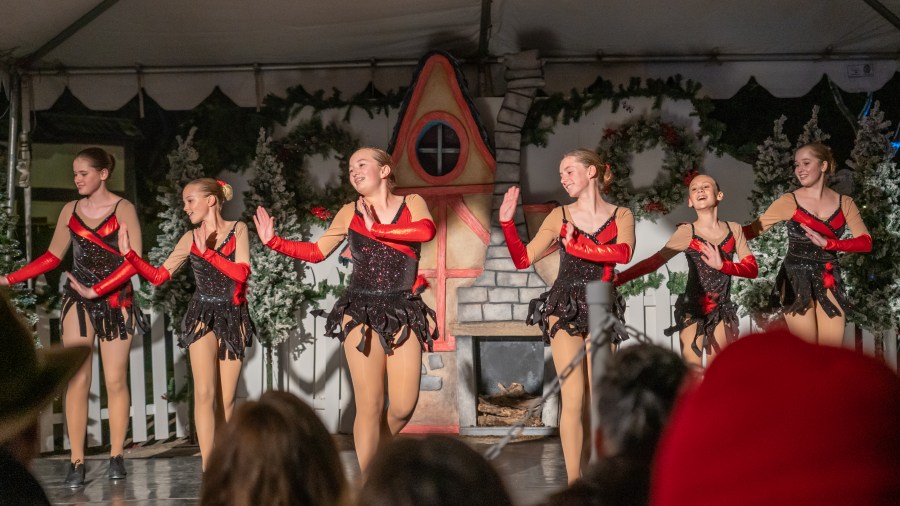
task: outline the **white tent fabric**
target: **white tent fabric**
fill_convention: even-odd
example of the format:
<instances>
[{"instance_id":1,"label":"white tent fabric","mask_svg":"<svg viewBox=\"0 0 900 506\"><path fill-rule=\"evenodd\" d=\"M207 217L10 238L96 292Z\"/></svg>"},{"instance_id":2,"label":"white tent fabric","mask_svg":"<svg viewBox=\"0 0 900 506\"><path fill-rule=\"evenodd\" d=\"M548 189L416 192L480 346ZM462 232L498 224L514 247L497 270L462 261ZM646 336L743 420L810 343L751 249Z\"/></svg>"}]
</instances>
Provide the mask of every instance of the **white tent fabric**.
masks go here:
<instances>
[{"instance_id":1,"label":"white tent fabric","mask_svg":"<svg viewBox=\"0 0 900 506\"><path fill-rule=\"evenodd\" d=\"M32 64L29 106L39 110L49 108L67 85L90 109L114 110L135 96L140 86L166 109L192 109L217 86L241 106L254 106L262 92L280 94L291 85L302 84L309 90L337 88L352 94L373 80L381 90L409 84L411 65L431 48L474 59L478 47L482 2L477 0L386 0L376 3L342 0L323 2L288 0L228 0L156 1L120 0ZM491 4L491 24L488 51L494 58L532 48L548 59L546 69L547 91L557 91L589 85L598 75L622 84L632 77L666 77L677 74L703 83L705 93L717 99L731 96L753 76L776 96L801 96L826 73L848 92L878 90L896 71L900 45L900 30L862 0L833 0L825 2L698 0L663 3L652 0L621 0L597 2L590 0L494 0ZM4 28L0 33L0 57L12 62L34 53L98 4L99 0L0 0ZM280 64L322 64L320 68L282 70ZM889 11L900 14L900 0L880 0ZM871 72L861 77L849 77L860 68L847 66L868 64ZM495 87L503 85L500 67L494 64ZM139 80L135 66L145 69ZM262 67L254 74L253 63Z\"/></svg>"}]
</instances>

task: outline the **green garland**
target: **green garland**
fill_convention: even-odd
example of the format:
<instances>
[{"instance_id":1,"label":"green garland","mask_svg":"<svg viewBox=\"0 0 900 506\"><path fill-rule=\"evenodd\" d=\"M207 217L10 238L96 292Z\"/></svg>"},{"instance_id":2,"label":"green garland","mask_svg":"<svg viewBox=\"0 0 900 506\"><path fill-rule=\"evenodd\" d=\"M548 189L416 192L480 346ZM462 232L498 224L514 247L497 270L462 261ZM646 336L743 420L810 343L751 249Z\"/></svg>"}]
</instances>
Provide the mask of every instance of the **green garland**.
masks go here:
<instances>
[{"instance_id":1,"label":"green garland","mask_svg":"<svg viewBox=\"0 0 900 506\"><path fill-rule=\"evenodd\" d=\"M601 159L608 163L613 173L613 181L606 190L615 202L632 210L636 218L648 218L652 220L668 213L674 208L685 202L687 185L700 170L705 154L704 147L690 130L657 119L640 117L616 129L609 128L605 130L597 151ZM660 145L665 153L662 164L663 174L657 177L650 189L642 192L636 191L631 182L631 158L633 153L638 153Z\"/></svg>"},{"instance_id":2,"label":"green garland","mask_svg":"<svg viewBox=\"0 0 900 506\"><path fill-rule=\"evenodd\" d=\"M546 147L550 136L559 122L565 125L579 121L581 117L608 101L612 101L612 112L616 112L621 107L631 111L626 99L643 97L654 99L653 108L658 110L666 98L673 100L687 100L691 102L699 121L700 136L709 138L710 144L714 144L725 130L724 124L710 117L714 108L712 100L707 97L697 97L702 85L692 80L684 82L681 74L665 79L650 79L632 78L627 86L619 85L616 89L611 81L598 77L593 84L581 91L571 90L568 95L561 93L556 93L534 101L522 129L522 144Z\"/></svg>"},{"instance_id":3,"label":"green garland","mask_svg":"<svg viewBox=\"0 0 900 506\"><path fill-rule=\"evenodd\" d=\"M348 123L353 109L362 109L371 119L377 114L388 116L390 111L399 109L408 89L404 87L384 93L375 87L370 81L363 90L347 99L342 98L340 90L333 88L331 96L325 97L325 90L319 90L313 93L308 92L301 84L288 89L284 98L270 94L264 100L264 106L271 117L282 124L286 123L288 119L294 118L306 108L312 108L314 116L326 110L347 108L343 120Z\"/></svg>"}]
</instances>

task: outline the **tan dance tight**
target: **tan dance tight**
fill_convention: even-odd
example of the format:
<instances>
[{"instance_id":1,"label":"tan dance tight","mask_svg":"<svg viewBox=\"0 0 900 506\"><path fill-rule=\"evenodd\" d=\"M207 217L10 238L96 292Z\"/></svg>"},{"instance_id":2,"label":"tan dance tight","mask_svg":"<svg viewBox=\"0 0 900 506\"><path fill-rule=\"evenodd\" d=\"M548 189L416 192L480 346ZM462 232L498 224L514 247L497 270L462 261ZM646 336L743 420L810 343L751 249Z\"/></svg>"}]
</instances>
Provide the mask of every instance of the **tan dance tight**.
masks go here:
<instances>
[{"instance_id":1,"label":"tan dance tight","mask_svg":"<svg viewBox=\"0 0 900 506\"><path fill-rule=\"evenodd\" d=\"M697 355L692 348L692 344L697 332L698 324L694 323L683 329L679 334L683 359L690 367L699 371L703 368L702 357ZM714 338L720 349L724 349L727 344L727 339L724 322L719 322L714 331ZM706 354L707 362L707 368L717 353L711 346ZM697 346L702 350L702 337L698 338Z\"/></svg>"},{"instance_id":2,"label":"tan dance tight","mask_svg":"<svg viewBox=\"0 0 900 506\"><path fill-rule=\"evenodd\" d=\"M99 345L103 366L103 372L108 398L111 456L122 454L130 416L130 393L128 383L129 353L133 336L129 334L126 339L101 340ZM71 462L84 461L85 451L86 430L88 418L88 400L92 378L93 351L91 356L71 379L68 384L65 400L65 413L67 429L71 448ZM80 334L77 309L73 308L66 313L62 325L62 340L64 346L93 346L96 339L90 320L86 318L86 337Z\"/></svg>"},{"instance_id":3,"label":"tan dance tight","mask_svg":"<svg viewBox=\"0 0 900 506\"><path fill-rule=\"evenodd\" d=\"M194 393L194 414L203 471L207 466L209 456L212 450L216 428L229 420L234 409L235 395L242 364L241 360L218 360L218 341L214 333L207 333L188 347L191 363Z\"/></svg>"},{"instance_id":4,"label":"tan dance tight","mask_svg":"<svg viewBox=\"0 0 900 506\"><path fill-rule=\"evenodd\" d=\"M378 336L369 329L366 333L366 346L362 353L356 347L361 337L361 326L357 326L345 339L344 351L353 386L356 412L353 428L354 441L361 472L363 476L383 438L398 434L411 418L418 400L421 373L422 355L421 345L413 334L400 346L394 349L392 355L386 355ZM384 411L385 393L385 375L387 379L388 409Z\"/></svg>"},{"instance_id":5,"label":"tan dance tight","mask_svg":"<svg viewBox=\"0 0 900 506\"><path fill-rule=\"evenodd\" d=\"M785 314L785 319L790 332L807 341L813 343L838 347L842 346L845 327L845 316L842 309L840 315L833 318L829 317L814 298L805 314ZM840 308L831 291L827 290L827 296L831 302Z\"/></svg>"},{"instance_id":6,"label":"tan dance tight","mask_svg":"<svg viewBox=\"0 0 900 506\"><path fill-rule=\"evenodd\" d=\"M580 365L576 366L561 385L561 411L559 423L559 432L569 484L580 477L590 457L590 446L591 372L591 362L587 353ZM580 351L585 348L587 340L585 335L573 335L561 330L553 335L550 346L556 373L560 375ZM559 318L552 316L548 319L551 328Z\"/></svg>"}]
</instances>

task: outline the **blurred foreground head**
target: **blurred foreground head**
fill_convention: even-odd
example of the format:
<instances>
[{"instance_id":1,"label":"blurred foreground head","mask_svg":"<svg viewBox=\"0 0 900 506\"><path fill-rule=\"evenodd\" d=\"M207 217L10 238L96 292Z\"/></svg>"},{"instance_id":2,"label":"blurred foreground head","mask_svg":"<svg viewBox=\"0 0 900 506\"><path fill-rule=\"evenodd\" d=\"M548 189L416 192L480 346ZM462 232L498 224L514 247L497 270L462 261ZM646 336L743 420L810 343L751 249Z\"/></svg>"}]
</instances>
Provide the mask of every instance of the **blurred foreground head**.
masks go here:
<instances>
[{"instance_id":1,"label":"blurred foreground head","mask_svg":"<svg viewBox=\"0 0 900 506\"><path fill-rule=\"evenodd\" d=\"M874 505L900 505L900 379L892 370L871 358L850 350L809 344L783 330L748 336L727 347L709 368L702 383L682 398L660 443L652 483L651 503L655 505L715 505L800 504L833 505L859 504Z\"/></svg>"}]
</instances>

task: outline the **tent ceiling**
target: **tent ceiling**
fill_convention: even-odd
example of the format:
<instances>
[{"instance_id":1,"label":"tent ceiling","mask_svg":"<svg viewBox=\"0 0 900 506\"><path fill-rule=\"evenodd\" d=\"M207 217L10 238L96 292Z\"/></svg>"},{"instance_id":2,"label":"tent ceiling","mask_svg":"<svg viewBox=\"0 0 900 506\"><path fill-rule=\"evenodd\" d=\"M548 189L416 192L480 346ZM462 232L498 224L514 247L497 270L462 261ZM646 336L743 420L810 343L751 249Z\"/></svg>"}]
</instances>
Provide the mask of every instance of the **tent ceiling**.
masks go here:
<instances>
[{"instance_id":1,"label":"tent ceiling","mask_svg":"<svg viewBox=\"0 0 900 506\"><path fill-rule=\"evenodd\" d=\"M382 0L374 3L355 0L304 1L290 0L158 0L154 1L120 0L34 63L34 67L95 67L182 66L302 62L340 62L364 60L416 59L430 49L444 49L464 58L477 54L482 4L477 0ZM848 53L858 56L900 53L900 31L863 0L831 0L824 2L786 2L782 0L688 0L667 3L654 0L555 0L493 0L491 10L490 55L499 56L535 47L548 57L596 55L695 55L716 52L725 55L756 55ZM18 60L29 55L99 4L101 0L0 0L4 28L0 33L0 53ZM879 0L891 12L900 14L900 0Z\"/></svg>"}]
</instances>

